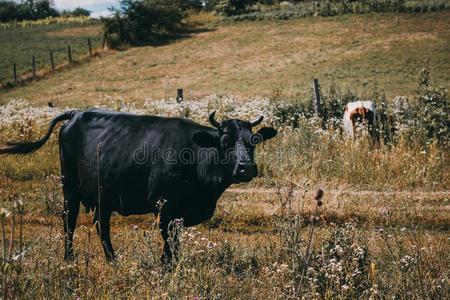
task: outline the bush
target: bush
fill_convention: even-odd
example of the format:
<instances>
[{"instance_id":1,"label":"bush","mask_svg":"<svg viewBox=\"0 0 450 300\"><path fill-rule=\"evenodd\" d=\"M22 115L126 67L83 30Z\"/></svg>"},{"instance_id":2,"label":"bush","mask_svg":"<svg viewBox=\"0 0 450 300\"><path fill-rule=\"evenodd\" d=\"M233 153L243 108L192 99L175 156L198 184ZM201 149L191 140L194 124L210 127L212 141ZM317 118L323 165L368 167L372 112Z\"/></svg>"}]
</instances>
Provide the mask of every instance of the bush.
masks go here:
<instances>
[{"instance_id":1,"label":"bush","mask_svg":"<svg viewBox=\"0 0 450 300\"><path fill-rule=\"evenodd\" d=\"M106 34L109 36L116 36L116 40L114 44L109 43L112 48L118 44L130 44L135 45L144 43L161 36L173 34L181 25L183 17L179 1L149 0L121 0L119 9L113 9L114 13L111 18L103 19Z\"/></svg>"},{"instance_id":2,"label":"bush","mask_svg":"<svg viewBox=\"0 0 450 300\"><path fill-rule=\"evenodd\" d=\"M219 12L228 16L242 14L248 11L248 7L257 2L258 1L252 0L222 0L216 5L215 10Z\"/></svg>"},{"instance_id":3,"label":"bush","mask_svg":"<svg viewBox=\"0 0 450 300\"><path fill-rule=\"evenodd\" d=\"M364 14L373 12L378 13L398 12L421 13L443 10L450 8L446 0L441 0L426 2L413 2L402 0L369 0L365 1L359 0L354 1L348 0L330 1L332 0L323 0L319 1L303 1L291 6L279 6L280 9L274 9L266 11L255 11L246 13L247 10L235 10L227 11L229 8L228 1L222 1L222 4L216 7L216 11L231 16L226 20L233 21L275 20L297 19L312 16L318 16L325 17L348 14Z\"/></svg>"},{"instance_id":4,"label":"bush","mask_svg":"<svg viewBox=\"0 0 450 300\"><path fill-rule=\"evenodd\" d=\"M430 73L427 68L423 68L420 73L418 95L414 102L407 99L401 98L396 99L393 106L396 119L395 128L398 132L400 138L406 138L411 142L423 144L430 144L436 141L439 145L448 146L450 142L450 99L448 95L448 90L431 86Z\"/></svg>"},{"instance_id":5,"label":"bush","mask_svg":"<svg viewBox=\"0 0 450 300\"><path fill-rule=\"evenodd\" d=\"M180 8L183 10L187 10L191 9L196 10L201 10L203 7L203 1L199 0L180 0Z\"/></svg>"},{"instance_id":6,"label":"bush","mask_svg":"<svg viewBox=\"0 0 450 300\"><path fill-rule=\"evenodd\" d=\"M64 17L78 17L82 16L89 17L91 13L89 10L84 9L80 7L78 7L71 11L69 10L65 10L60 14Z\"/></svg>"}]
</instances>

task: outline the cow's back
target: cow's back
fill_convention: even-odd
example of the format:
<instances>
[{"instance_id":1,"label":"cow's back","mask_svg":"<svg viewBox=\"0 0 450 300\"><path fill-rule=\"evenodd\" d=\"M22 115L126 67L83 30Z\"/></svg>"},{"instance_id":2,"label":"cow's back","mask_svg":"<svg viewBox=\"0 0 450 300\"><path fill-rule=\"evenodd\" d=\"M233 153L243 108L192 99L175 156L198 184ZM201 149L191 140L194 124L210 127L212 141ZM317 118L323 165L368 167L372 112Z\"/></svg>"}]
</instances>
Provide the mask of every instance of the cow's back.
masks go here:
<instances>
[{"instance_id":1,"label":"cow's back","mask_svg":"<svg viewBox=\"0 0 450 300\"><path fill-rule=\"evenodd\" d=\"M149 177L154 168L162 168L160 161L162 152L169 147L176 149L195 147L192 143L192 135L195 131L209 129L186 119L176 118L166 118L154 116L144 116L98 110L90 110L78 114L62 128L60 136L60 144L69 160L76 165L79 183L79 189L85 205L92 206L97 202L99 193L103 193L102 198L109 198L110 204L115 207L121 206L125 214L147 212L144 200L148 193Z\"/></svg>"}]
</instances>

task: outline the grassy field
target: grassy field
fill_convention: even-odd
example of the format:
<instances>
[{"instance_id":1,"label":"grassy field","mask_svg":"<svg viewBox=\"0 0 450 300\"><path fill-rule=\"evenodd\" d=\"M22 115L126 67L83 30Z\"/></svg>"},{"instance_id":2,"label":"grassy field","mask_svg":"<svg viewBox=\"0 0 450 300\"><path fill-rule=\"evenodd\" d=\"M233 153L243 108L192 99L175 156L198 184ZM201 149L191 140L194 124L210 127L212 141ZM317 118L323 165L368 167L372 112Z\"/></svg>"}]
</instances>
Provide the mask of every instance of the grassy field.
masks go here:
<instances>
[{"instance_id":1,"label":"grassy field","mask_svg":"<svg viewBox=\"0 0 450 300\"><path fill-rule=\"evenodd\" d=\"M298 99L310 94L311 78L319 78L323 86L328 86L333 82L365 93L376 89L390 97L400 95L411 95L415 92L418 72L428 58L434 81L448 88L450 80L450 58L449 53L450 37L449 12L418 14L407 14L395 15L389 14L351 15L332 18L315 18L278 22L250 22L218 27L166 45L141 47L113 53L103 58L77 68L57 73L26 87L0 92L0 102L5 103L14 98L25 98L39 105L51 101L61 105L82 106L108 102L111 98L123 98L128 102L141 102L146 98L163 98L176 95L176 88L183 87L189 98L197 98L213 92L246 96L270 96L275 88L282 89L287 97Z\"/></svg>"},{"instance_id":2,"label":"grassy field","mask_svg":"<svg viewBox=\"0 0 450 300\"><path fill-rule=\"evenodd\" d=\"M44 69L51 69L49 50L54 51L54 59L56 66L68 62L67 46L71 45L72 57L75 60L79 59L89 53L88 48L87 39L91 38L93 47L97 48L101 47L102 35L101 25L57 24L50 25L40 25L29 27L17 27L5 29L0 29L0 42L2 46L0 52L0 83L11 80L13 80L13 64L16 63L18 75L31 72L32 68L32 56L34 55L36 59L36 68L39 70Z\"/></svg>"},{"instance_id":3,"label":"grassy field","mask_svg":"<svg viewBox=\"0 0 450 300\"><path fill-rule=\"evenodd\" d=\"M258 178L247 184L234 185L224 193L211 220L194 228L184 228L180 261L170 273L160 263L162 244L155 216L112 217L112 241L119 257L116 262L107 264L92 222L93 215L81 209L74 241L76 256L72 263L63 262L62 206L63 202L59 173L57 128L45 146L32 155L0 157L0 286L3 299L333 299L450 299L450 257L448 253L450 238L450 152L447 143L427 142L412 121L397 118L401 112L391 112L399 123L393 144L370 145L365 134L353 140L342 138L339 120L333 120L324 127L314 118L299 118L297 128L290 127L289 100L309 98L310 80L317 76L325 87L333 82L364 95L372 95L375 88L388 96L411 95L412 101L424 96L416 91L418 73L428 56L433 82L448 87L450 80L450 35L449 12L415 15L376 15L318 18L281 22L255 22L221 26L166 45L134 48L124 51L111 51L86 63L63 69L24 87L1 92L0 101L9 104L0 106L0 145L8 141L35 140L44 135L52 118L66 109L103 104L105 108L133 113L185 117L206 124L208 112L216 109L218 119L237 118L248 120L264 114L264 125L275 125L280 132L277 137L257 147ZM194 101L154 100L175 95L177 87L183 87ZM320 202L315 195L319 188L325 192ZM58 105L54 109L45 105L49 100ZM449 102L443 92L437 99ZM324 89L324 100L332 96ZM10 101L16 98L23 98L29 101ZM345 98L340 92L333 97ZM271 96L270 100L258 96Z\"/></svg>"},{"instance_id":4,"label":"grassy field","mask_svg":"<svg viewBox=\"0 0 450 300\"><path fill-rule=\"evenodd\" d=\"M3 248L2 292L10 298L70 298L225 299L297 299L301 297L308 299L448 299L450 291L450 259L448 249L450 224L449 203L449 151L434 144L418 145L402 139L394 145L382 145L374 150L364 138L353 141L342 139L337 130L323 130L315 122L304 122L298 131L281 126L279 136L257 148L257 160L261 177L251 183L233 186L221 197L214 218L196 228L184 229L181 260L172 272L164 271L159 261L162 245L154 216L112 217L112 237L119 259L113 264L106 263L92 223L92 215L81 212L75 237L76 260L69 264L62 261L63 245L61 210L63 202L59 177L57 135L53 134L47 145L32 155L20 157L0 157L0 219L4 236ZM144 105L119 105L111 108L138 113L187 116L202 123L206 122L208 109L217 109L220 117L247 118L264 112L265 100L242 103L237 97L233 100L210 96L207 100L188 101L183 108L175 102L151 101ZM49 119L61 111L44 107L34 107L22 101L1 107L0 143L17 139L34 140L43 135L47 128ZM313 197L319 187L326 194L319 204ZM274 121L273 116L267 115L265 125Z\"/></svg>"},{"instance_id":5,"label":"grassy field","mask_svg":"<svg viewBox=\"0 0 450 300\"><path fill-rule=\"evenodd\" d=\"M19 228L23 230L22 241L26 250L23 259L16 259L3 273L2 286L6 286L9 297L83 299L93 298L168 299L259 299L264 296L273 299L335 299L339 298L362 299L449 299L449 280L448 231L450 222L448 210L449 193L350 193L325 189L324 203L313 229L309 221L314 212L313 192L309 189L305 195L302 187L295 188L299 191L292 194L286 189L287 181L281 183L281 193L246 190L232 190L224 194L213 219L204 225L184 230L182 244L182 257L174 272L164 272L159 262L162 244L153 216L123 218L119 216L112 217L112 240L118 254L117 262L109 265L104 260L101 246L92 224L92 214L81 213L75 237L76 260L69 264L62 260L63 250L62 221L59 215L62 201L57 177L41 181L17 183L11 186L1 179L2 195L10 195L7 200L3 197L2 207L11 207L14 200L22 197L25 204L23 215L16 213L15 241L13 251L19 251ZM313 255L307 273L300 279L302 264L311 231L313 235L311 246ZM10 236L12 216L5 219L5 235ZM286 212L280 207L289 198L295 208ZM29 190L28 196L14 196L17 190Z\"/></svg>"}]
</instances>

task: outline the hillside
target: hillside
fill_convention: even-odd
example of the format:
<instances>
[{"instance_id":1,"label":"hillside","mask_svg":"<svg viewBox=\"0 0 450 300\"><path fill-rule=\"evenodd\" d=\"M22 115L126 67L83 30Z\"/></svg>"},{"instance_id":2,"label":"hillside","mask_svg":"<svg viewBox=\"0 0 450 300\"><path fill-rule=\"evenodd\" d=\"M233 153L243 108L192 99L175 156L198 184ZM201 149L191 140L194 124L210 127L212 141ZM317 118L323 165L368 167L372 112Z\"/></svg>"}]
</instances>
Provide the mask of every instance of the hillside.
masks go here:
<instances>
[{"instance_id":1,"label":"hillside","mask_svg":"<svg viewBox=\"0 0 450 300\"><path fill-rule=\"evenodd\" d=\"M270 96L276 87L292 99L309 93L311 78L318 77L325 88L333 82L341 86L348 86L363 93L371 91L376 87L388 96L412 94L416 88L418 71L425 63L425 59L429 57L433 80L448 88L450 80L450 22L450 11L419 15L406 14L398 16L378 14L327 18L315 18L278 22L248 22L220 26L165 45L133 48L126 51L114 52L91 63L54 74L47 78L22 88L1 92L0 101L4 103L16 98L28 99L37 104L53 101L63 105L87 106L107 101L112 97L123 97L127 101L141 101L147 98L160 98L174 96L178 87L185 88L188 98L195 98L214 92L247 96Z\"/></svg>"}]
</instances>

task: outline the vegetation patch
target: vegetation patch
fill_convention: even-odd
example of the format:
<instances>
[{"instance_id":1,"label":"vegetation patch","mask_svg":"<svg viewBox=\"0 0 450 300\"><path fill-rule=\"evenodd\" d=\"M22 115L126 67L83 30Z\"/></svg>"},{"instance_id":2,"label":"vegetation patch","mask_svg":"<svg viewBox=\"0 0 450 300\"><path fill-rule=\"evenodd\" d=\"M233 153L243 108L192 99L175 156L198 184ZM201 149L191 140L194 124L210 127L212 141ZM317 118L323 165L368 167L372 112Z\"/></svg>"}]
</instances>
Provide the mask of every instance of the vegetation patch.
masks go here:
<instances>
[{"instance_id":1,"label":"vegetation patch","mask_svg":"<svg viewBox=\"0 0 450 300\"><path fill-rule=\"evenodd\" d=\"M323 0L319 1L302 1L296 4L292 4L288 2L275 6L275 9L262 9L257 7L254 11L245 13L235 14L233 9L226 5L217 9L229 15L231 15L224 20L230 22L268 20L283 20L296 19L308 17L328 17L349 14L387 13L423 13L432 12L450 9L450 3L448 0L428 1L383 0L357 1L336 1Z\"/></svg>"}]
</instances>

